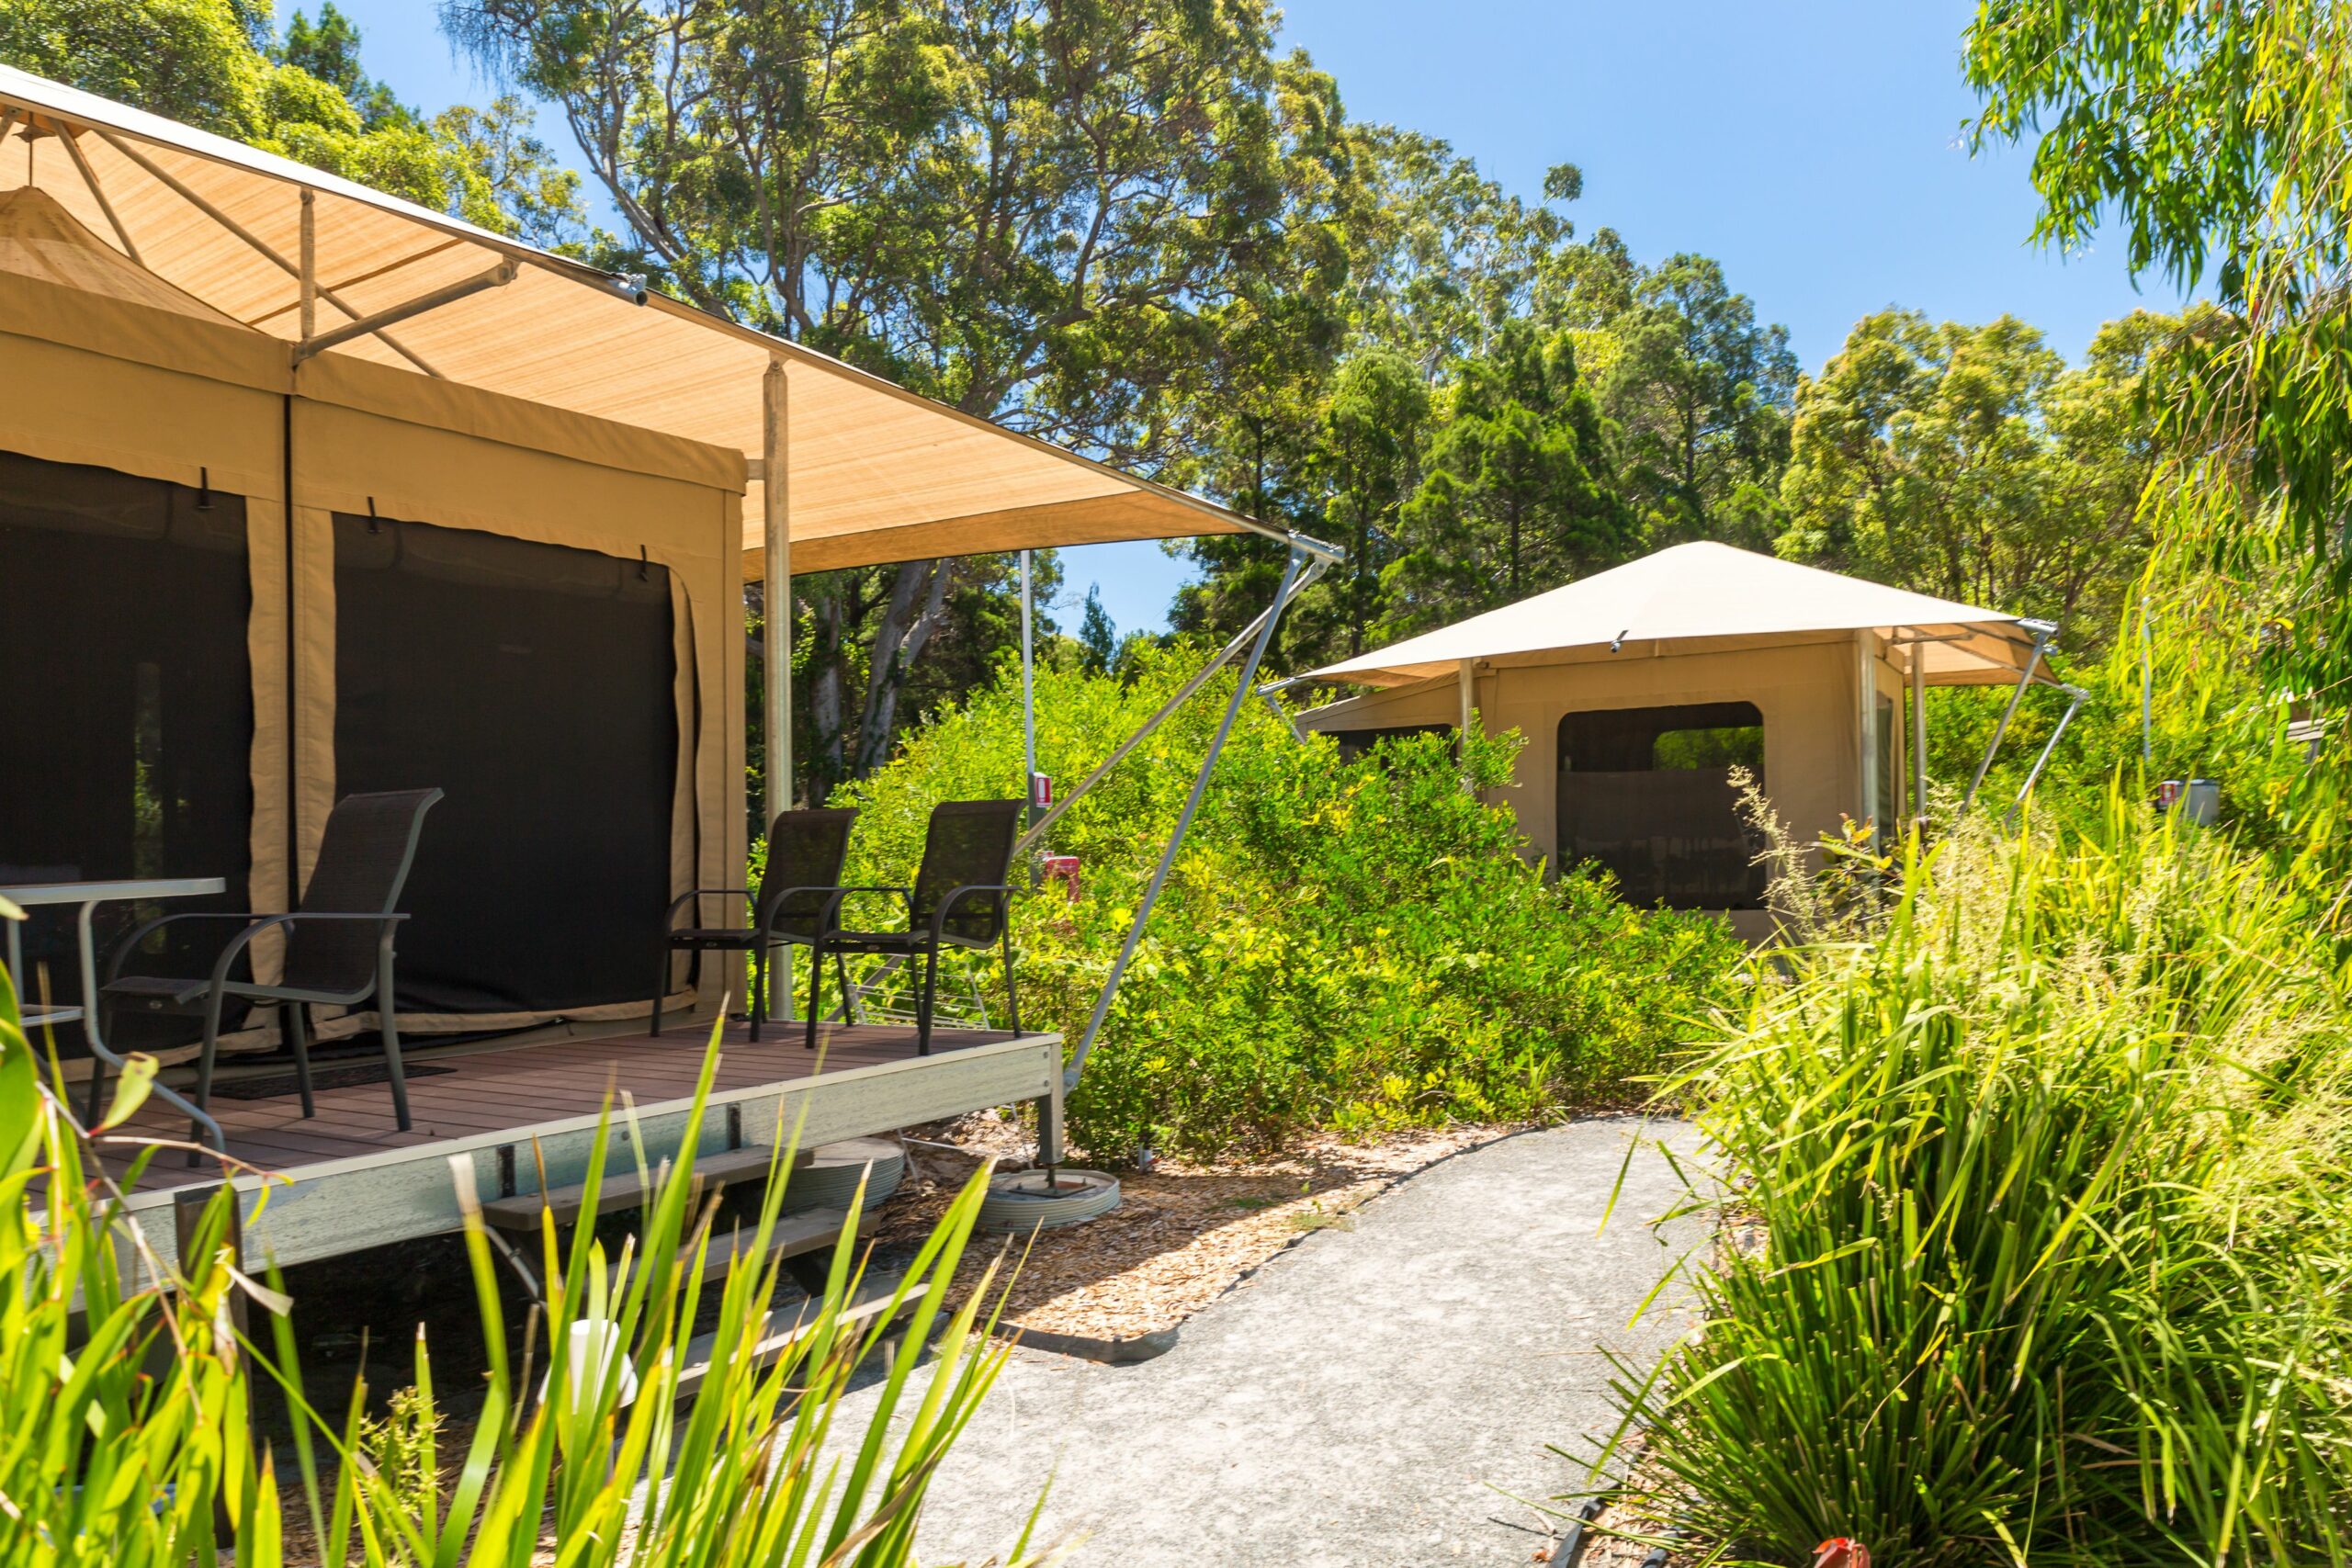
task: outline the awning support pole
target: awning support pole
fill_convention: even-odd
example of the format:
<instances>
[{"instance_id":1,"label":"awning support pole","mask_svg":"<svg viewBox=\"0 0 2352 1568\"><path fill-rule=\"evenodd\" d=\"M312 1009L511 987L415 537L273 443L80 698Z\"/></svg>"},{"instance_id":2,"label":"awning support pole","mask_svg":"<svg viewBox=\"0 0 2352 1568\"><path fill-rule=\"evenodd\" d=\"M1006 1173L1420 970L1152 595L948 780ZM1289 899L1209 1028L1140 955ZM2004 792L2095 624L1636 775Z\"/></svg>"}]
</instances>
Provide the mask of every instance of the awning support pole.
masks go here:
<instances>
[{"instance_id":1,"label":"awning support pole","mask_svg":"<svg viewBox=\"0 0 2352 1568\"><path fill-rule=\"evenodd\" d=\"M292 349L296 364L358 337L379 334L381 330L476 294L511 283L519 273L519 265L509 258L478 276L448 284L409 300L314 335L307 333ZM305 314L313 313L316 290L314 268L303 267ZM306 226L311 209L311 192L303 192Z\"/></svg>"},{"instance_id":2,"label":"awning support pole","mask_svg":"<svg viewBox=\"0 0 2352 1568\"><path fill-rule=\"evenodd\" d=\"M1065 1091L1075 1088L1160 893L1170 872L1240 708L1250 695L1253 681L1275 626L1300 582L1302 566L1310 558L1304 547L1294 543L1276 595L1260 622L1224 714L1201 764L1185 804L1134 914L1125 940L1100 992L1087 1025L1064 1074ZM1049 1166L1058 1158L1058 1148L1043 1151L1041 1160Z\"/></svg>"},{"instance_id":3,"label":"awning support pole","mask_svg":"<svg viewBox=\"0 0 2352 1568\"><path fill-rule=\"evenodd\" d=\"M310 344L316 335L316 310L317 290L315 215L314 192L307 186L300 191L299 244L299 300L298 307L299 338L302 344ZM297 362L302 356L298 348Z\"/></svg>"},{"instance_id":4,"label":"awning support pole","mask_svg":"<svg viewBox=\"0 0 2352 1568\"><path fill-rule=\"evenodd\" d=\"M772 356L763 379L763 682L764 787L766 814L770 820L791 807L793 784L791 637L794 624L790 585L788 495L788 385L782 359Z\"/></svg>"},{"instance_id":5,"label":"awning support pole","mask_svg":"<svg viewBox=\"0 0 2352 1568\"><path fill-rule=\"evenodd\" d=\"M2041 773L2072 720L2088 694L2085 689L2070 685L2062 688L2069 696L2070 700L2058 724L2036 760L2004 819L2005 828L2013 827Z\"/></svg>"},{"instance_id":6,"label":"awning support pole","mask_svg":"<svg viewBox=\"0 0 2352 1568\"><path fill-rule=\"evenodd\" d=\"M794 616L790 581L788 380L781 356L772 355L763 378L762 517L763 570L763 705L764 826L793 806L792 703L792 641ZM795 950L788 945L781 953L782 1017L788 1021L797 1017Z\"/></svg>"},{"instance_id":7,"label":"awning support pole","mask_svg":"<svg viewBox=\"0 0 2352 1568\"><path fill-rule=\"evenodd\" d=\"M1914 642L1910 665L1913 732L1911 739L1914 816L1923 832L1928 818L1928 795L1927 691L1924 642Z\"/></svg>"},{"instance_id":8,"label":"awning support pole","mask_svg":"<svg viewBox=\"0 0 2352 1568\"><path fill-rule=\"evenodd\" d=\"M1960 809L1963 816L1972 804L2000 747L2023 695L2039 666L2048 643L2058 629L2053 624L2046 622L2020 622L2034 633L2034 641L2027 661L1994 734L1964 795Z\"/></svg>"},{"instance_id":9,"label":"awning support pole","mask_svg":"<svg viewBox=\"0 0 2352 1568\"><path fill-rule=\"evenodd\" d=\"M1015 844L1015 859L1031 852L1047 829L1098 784L1225 666L1246 649L1270 626L1276 611L1272 606L1249 624L1075 786L1060 796ZM1306 570L1291 588L1290 596L1295 598L1329 569L1330 557L1314 553L1311 540L1293 547L1309 550L1312 558Z\"/></svg>"},{"instance_id":10,"label":"awning support pole","mask_svg":"<svg viewBox=\"0 0 2352 1568\"><path fill-rule=\"evenodd\" d=\"M1028 805L1023 818L1034 823L1041 809L1036 800L1037 764L1035 719L1032 551L1023 548L1019 558L1021 615L1022 687L1023 724L1023 791Z\"/></svg>"},{"instance_id":11,"label":"awning support pole","mask_svg":"<svg viewBox=\"0 0 2352 1568\"><path fill-rule=\"evenodd\" d=\"M70 128L62 130L60 139L64 141L71 158L130 259L136 265L145 265L137 247L79 144L77 132ZM305 190L306 204L309 193Z\"/></svg>"},{"instance_id":12,"label":"awning support pole","mask_svg":"<svg viewBox=\"0 0 2352 1568\"><path fill-rule=\"evenodd\" d=\"M300 277L300 267L125 140L98 126L90 128L99 138L232 234L291 276ZM393 338L389 333L378 332L380 340L423 373L445 379L437 369ZM348 306L334 290L321 288L317 294L347 316L356 318L360 313Z\"/></svg>"}]
</instances>

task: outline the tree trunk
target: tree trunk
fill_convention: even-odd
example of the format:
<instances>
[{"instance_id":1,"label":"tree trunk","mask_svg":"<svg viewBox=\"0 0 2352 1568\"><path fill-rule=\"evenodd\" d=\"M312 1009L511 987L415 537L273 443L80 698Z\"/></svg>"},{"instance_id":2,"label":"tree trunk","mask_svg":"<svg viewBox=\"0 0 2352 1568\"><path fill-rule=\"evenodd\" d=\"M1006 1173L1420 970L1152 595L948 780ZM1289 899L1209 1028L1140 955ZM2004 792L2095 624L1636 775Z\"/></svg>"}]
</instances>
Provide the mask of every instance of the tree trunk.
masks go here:
<instances>
[{"instance_id":1,"label":"tree trunk","mask_svg":"<svg viewBox=\"0 0 2352 1568\"><path fill-rule=\"evenodd\" d=\"M865 778L888 759L894 740L898 701L908 676L945 617L944 597L950 573L944 559L907 562L898 568L873 639L867 686L851 776Z\"/></svg>"}]
</instances>

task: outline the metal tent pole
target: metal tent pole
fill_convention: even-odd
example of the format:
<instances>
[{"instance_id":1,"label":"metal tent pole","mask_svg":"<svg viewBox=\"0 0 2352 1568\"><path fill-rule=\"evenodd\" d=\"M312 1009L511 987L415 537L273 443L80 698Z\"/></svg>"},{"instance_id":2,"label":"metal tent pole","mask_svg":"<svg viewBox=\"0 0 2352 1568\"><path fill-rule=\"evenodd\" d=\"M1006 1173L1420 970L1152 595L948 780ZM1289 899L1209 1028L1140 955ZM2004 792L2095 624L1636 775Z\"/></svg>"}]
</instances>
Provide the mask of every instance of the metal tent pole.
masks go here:
<instances>
[{"instance_id":1,"label":"metal tent pole","mask_svg":"<svg viewBox=\"0 0 2352 1568\"><path fill-rule=\"evenodd\" d=\"M1260 638L1261 632L1272 624L1274 610L1271 607L1250 622L1077 784L1062 794L1015 845L1015 858L1027 854L1041 840L1045 832L1203 687L1219 671ZM1332 560L1341 558L1334 548L1307 539L1294 546L1313 557L1308 568L1290 588L1290 597L1295 598L1329 569Z\"/></svg>"},{"instance_id":2,"label":"metal tent pole","mask_svg":"<svg viewBox=\"0 0 2352 1568\"><path fill-rule=\"evenodd\" d=\"M1023 727L1023 787L1027 804L1025 821L1034 824L1041 810L1036 799L1035 782L1037 772L1034 697L1034 652L1032 552L1026 548L1020 552L1020 585L1022 651L1022 683Z\"/></svg>"},{"instance_id":3,"label":"metal tent pole","mask_svg":"<svg viewBox=\"0 0 2352 1568\"><path fill-rule=\"evenodd\" d=\"M1084 1032L1064 1074L1065 1091L1075 1087L1148 919L1204 794L1210 777L1241 707L1250 693L1255 674L1281 615L1296 590L1309 550L1295 542L1274 599L1261 622L1221 720L1200 767L1182 812L1134 914L1127 934L1104 982ZM1050 1167L1058 1157L1058 1148L1045 1150L1041 1160Z\"/></svg>"},{"instance_id":4,"label":"metal tent pole","mask_svg":"<svg viewBox=\"0 0 2352 1568\"><path fill-rule=\"evenodd\" d=\"M764 818L769 823L791 807L793 787L791 643L793 626L790 578L788 454L788 381L781 356L772 356L763 378L763 449L761 473L763 505L763 691ZM795 950L786 944L780 955L784 1020L795 1019Z\"/></svg>"},{"instance_id":5,"label":"metal tent pole","mask_svg":"<svg viewBox=\"0 0 2352 1568\"><path fill-rule=\"evenodd\" d=\"M790 584L787 458L788 433L788 382L781 357L772 357L763 377L763 711L765 811L770 820L790 807L792 795L791 666L792 604Z\"/></svg>"},{"instance_id":6,"label":"metal tent pole","mask_svg":"<svg viewBox=\"0 0 2352 1568\"><path fill-rule=\"evenodd\" d=\"M2034 763L2004 819L2005 828L2013 825L2041 774L2072 720L2088 694L2083 688L2068 685L2062 688L2071 698L2059 722Z\"/></svg>"},{"instance_id":7,"label":"metal tent pole","mask_svg":"<svg viewBox=\"0 0 2352 1568\"><path fill-rule=\"evenodd\" d=\"M2049 643L2058 629L2052 622L2026 620L2018 623L2033 633L2034 641L2026 664L1962 802L1961 812L1965 813L1986 775L2026 690L2030 684Z\"/></svg>"},{"instance_id":8,"label":"metal tent pole","mask_svg":"<svg viewBox=\"0 0 2352 1568\"><path fill-rule=\"evenodd\" d=\"M1928 784L1927 752L1928 727L1926 693L1925 640L1913 643L1910 672L1912 684L1912 738L1911 741L1914 815L1923 830L1928 816Z\"/></svg>"}]
</instances>

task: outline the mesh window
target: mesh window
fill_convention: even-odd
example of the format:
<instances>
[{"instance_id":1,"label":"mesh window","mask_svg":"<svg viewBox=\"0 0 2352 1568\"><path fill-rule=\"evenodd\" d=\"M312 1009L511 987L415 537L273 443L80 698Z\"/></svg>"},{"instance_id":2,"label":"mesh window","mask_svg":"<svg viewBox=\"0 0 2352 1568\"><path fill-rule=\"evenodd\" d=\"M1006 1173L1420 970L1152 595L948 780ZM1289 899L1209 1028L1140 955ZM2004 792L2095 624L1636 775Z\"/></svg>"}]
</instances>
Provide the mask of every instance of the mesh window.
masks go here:
<instances>
[{"instance_id":1,"label":"mesh window","mask_svg":"<svg viewBox=\"0 0 2352 1568\"><path fill-rule=\"evenodd\" d=\"M447 797L428 816L402 905L412 916L398 937L399 1006L411 1013L551 1010L642 999L662 944L676 750L671 602L665 570L593 552L434 525L340 514L335 518L337 618L337 793L442 787Z\"/></svg>"},{"instance_id":2,"label":"mesh window","mask_svg":"<svg viewBox=\"0 0 2352 1568\"><path fill-rule=\"evenodd\" d=\"M107 934L144 915L244 908L251 810L252 682L246 643L250 597L243 499L89 468L0 453L0 883L206 875L227 878L226 895L150 908L102 910L101 959ZM31 908L25 933L26 990L37 994L43 963L54 999L77 998L80 982L71 909ZM224 928L205 922L164 932L134 966L154 974L208 974ZM193 1038L183 1020L124 1018L118 1043L137 1049ZM55 1035L62 1054L82 1052L81 1032L68 1027Z\"/></svg>"},{"instance_id":3,"label":"mesh window","mask_svg":"<svg viewBox=\"0 0 2352 1568\"><path fill-rule=\"evenodd\" d=\"M1737 811L1737 793L1729 779L1733 767L1745 767L1762 786L1764 749L1761 716L1752 705L1735 703L1582 712L1564 716L1559 728L1557 826L1560 863L1595 861L1616 874L1623 897L1636 905L1714 909L1762 908L1766 872L1752 863L1757 849Z\"/></svg>"}]
</instances>

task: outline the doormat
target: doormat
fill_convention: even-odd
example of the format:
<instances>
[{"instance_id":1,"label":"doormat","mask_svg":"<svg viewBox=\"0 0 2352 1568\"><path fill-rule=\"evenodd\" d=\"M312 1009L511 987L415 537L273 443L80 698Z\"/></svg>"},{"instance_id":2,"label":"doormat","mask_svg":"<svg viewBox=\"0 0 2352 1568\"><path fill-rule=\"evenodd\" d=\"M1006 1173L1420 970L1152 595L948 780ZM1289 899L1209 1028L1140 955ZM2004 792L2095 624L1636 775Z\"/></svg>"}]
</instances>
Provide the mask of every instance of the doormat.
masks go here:
<instances>
[{"instance_id":1,"label":"doormat","mask_svg":"<svg viewBox=\"0 0 2352 1568\"><path fill-rule=\"evenodd\" d=\"M298 1077L290 1072L285 1074L223 1080L212 1086L211 1096L217 1100L256 1100L299 1095L300 1088ZM314 1091L389 1083L389 1069L380 1064L318 1069L311 1076ZM406 1080L454 1073L458 1069L446 1066L421 1065L405 1066L403 1076Z\"/></svg>"}]
</instances>

